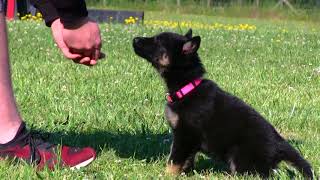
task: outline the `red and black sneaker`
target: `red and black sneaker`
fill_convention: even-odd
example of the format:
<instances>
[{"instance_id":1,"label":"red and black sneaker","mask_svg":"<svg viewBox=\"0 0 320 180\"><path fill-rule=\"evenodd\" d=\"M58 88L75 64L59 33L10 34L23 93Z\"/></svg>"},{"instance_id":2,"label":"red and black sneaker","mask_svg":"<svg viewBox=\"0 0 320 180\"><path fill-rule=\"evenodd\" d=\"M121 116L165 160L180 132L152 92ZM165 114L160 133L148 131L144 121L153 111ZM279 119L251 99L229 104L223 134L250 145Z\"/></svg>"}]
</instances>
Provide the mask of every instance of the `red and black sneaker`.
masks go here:
<instances>
[{"instance_id":1,"label":"red and black sneaker","mask_svg":"<svg viewBox=\"0 0 320 180\"><path fill-rule=\"evenodd\" d=\"M22 123L14 139L6 144L0 144L0 160L7 158L20 159L25 161L31 164L36 164L38 169L42 169L46 166L52 170L58 164L63 167L69 167L72 169L78 169L86 166L92 162L95 158L96 154L94 149L88 147L84 148L80 148L56 145L46 142L40 138L35 138L26 128L24 123Z\"/></svg>"}]
</instances>

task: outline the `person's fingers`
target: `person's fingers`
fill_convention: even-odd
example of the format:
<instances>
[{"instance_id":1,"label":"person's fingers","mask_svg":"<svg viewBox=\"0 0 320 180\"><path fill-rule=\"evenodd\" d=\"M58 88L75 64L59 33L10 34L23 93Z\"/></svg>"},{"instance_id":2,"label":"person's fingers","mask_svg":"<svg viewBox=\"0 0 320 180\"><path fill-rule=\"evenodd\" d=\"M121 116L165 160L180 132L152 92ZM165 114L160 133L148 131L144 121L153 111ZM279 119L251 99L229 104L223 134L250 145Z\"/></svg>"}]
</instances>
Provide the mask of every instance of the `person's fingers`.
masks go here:
<instances>
[{"instance_id":1,"label":"person's fingers","mask_svg":"<svg viewBox=\"0 0 320 180\"><path fill-rule=\"evenodd\" d=\"M76 53L71 53L69 49L70 48L64 47L59 48L61 49L63 54L66 58L74 60L77 59L81 58L81 55Z\"/></svg>"},{"instance_id":2,"label":"person's fingers","mask_svg":"<svg viewBox=\"0 0 320 180\"><path fill-rule=\"evenodd\" d=\"M91 59L89 58L91 57L85 57L81 59L80 59L79 63L82 64L90 64Z\"/></svg>"},{"instance_id":3,"label":"person's fingers","mask_svg":"<svg viewBox=\"0 0 320 180\"><path fill-rule=\"evenodd\" d=\"M95 49L94 50L93 57L91 57L95 60L99 60L101 55L101 52L102 44L100 35L99 35L96 40L96 42L94 46Z\"/></svg>"},{"instance_id":4,"label":"person's fingers","mask_svg":"<svg viewBox=\"0 0 320 180\"><path fill-rule=\"evenodd\" d=\"M97 63L97 61L95 60L91 60L90 63L90 65L96 65Z\"/></svg>"},{"instance_id":5,"label":"person's fingers","mask_svg":"<svg viewBox=\"0 0 320 180\"><path fill-rule=\"evenodd\" d=\"M77 53L81 54L81 57L80 58L76 58L74 61L75 63L84 64L82 65L92 66L96 64L97 64L97 60L95 59L94 58L95 50L93 49L80 49L82 50L76 49L72 49L72 53ZM100 53L99 51L99 55L100 57Z\"/></svg>"},{"instance_id":6,"label":"person's fingers","mask_svg":"<svg viewBox=\"0 0 320 180\"><path fill-rule=\"evenodd\" d=\"M97 64L97 62L95 62L99 59L95 57L99 57L100 55L100 51L96 49L92 48L93 49L89 49L83 50L83 55L91 59L85 63L89 62L88 63L88 64L93 65Z\"/></svg>"},{"instance_id":7,"label":"person's fingers","mask_svg":"<svg viewBox=\"0 0 320 180\"><path fill-rule=\"evenodd\" d=\"M96 42L94 46L95 48L100 50L102 48L102 44L100 35L99 34L96 40Z\"/></svg>"},{"instance_id":8,"label":"person's fingers","mask_svg":"<svg viewBox=\"0 0 320 180\"><path fill-rule=\"evenodd\" d=\"M57 45L61 50L63 54L66 58L72 59L74 60L81 57L81 55L79 54L71 53L70 50L66 44L65 44L62 33L63 26L60 21L60 19L56 19L52 24L51 26L53 37Z\"/></svg>"},{"instance_id":9,"label":"person's fingers","mask_svg":"<svg viewBox=\"0 0 320 180\"><path fill-rule=\"evenodd\" d=\"M91 57L92 56L94 52L94 48L89 48L91 49L87 48L86 49L82 49L77 52L81 52L82 55L86 57Z\"/></svg>"},{"instance_id":10,"label":"person's fingers","mask_svg":"<svg viewBox=\"0 0 320 180\"><path fill-rule=\"evenodd\" d=\"M100 34L100 30L97 34L95 42L94 47L93 57L91 57L95 60L98 60L100 58L100 54L102 46L101 38Z\"/></svg>"},{"instance_id":11,"label":"person's fingers","mask_svg":"<svg viewBox=\"0 0 320 180\"><path fill-rule=\"evenodd\" d=\"M101 55L100 50L101 49L95 49L92 59L94 60L98 60L100 57L100 53Z\"/></svg>"}]
</instances>

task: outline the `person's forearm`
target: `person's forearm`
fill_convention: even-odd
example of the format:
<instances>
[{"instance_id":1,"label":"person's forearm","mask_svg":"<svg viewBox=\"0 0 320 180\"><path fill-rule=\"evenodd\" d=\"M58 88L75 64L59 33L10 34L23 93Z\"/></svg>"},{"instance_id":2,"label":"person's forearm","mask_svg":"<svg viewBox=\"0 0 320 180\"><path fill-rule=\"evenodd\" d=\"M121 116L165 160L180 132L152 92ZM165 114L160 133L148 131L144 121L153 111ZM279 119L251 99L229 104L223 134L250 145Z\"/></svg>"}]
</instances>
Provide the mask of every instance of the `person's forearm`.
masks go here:
<instances>
[{"instance_id":1,"label":"person's forearm","mask_svg":"<svg viewBox=\"0 0 320 180\"><path fill-rule=\"evenodd\" d=\"M31 0L31 2L35 7L39 9L43 16L46 22L47 26L51 26L51 24L55 19L60 18L61 22L67 27L71 27L81 22L88 14L86 7L85 1L83 0Z\"/></svg>"}]
</instances>

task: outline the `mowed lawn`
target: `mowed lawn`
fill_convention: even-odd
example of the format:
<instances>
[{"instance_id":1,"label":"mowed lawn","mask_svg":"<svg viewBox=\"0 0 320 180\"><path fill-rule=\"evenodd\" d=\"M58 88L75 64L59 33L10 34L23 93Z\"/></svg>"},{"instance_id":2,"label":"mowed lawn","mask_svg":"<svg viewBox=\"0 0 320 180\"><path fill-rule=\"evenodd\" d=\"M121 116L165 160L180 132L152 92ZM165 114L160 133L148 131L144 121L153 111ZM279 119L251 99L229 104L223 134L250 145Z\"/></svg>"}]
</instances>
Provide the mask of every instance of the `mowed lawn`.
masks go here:
<instances>
[{"instance_id":1,"label":"mowed lawn","mask_svg":"<svg viewBox=\"0 0 320 180\"><path fill-rule=\"evenodd\" d=\"M87 168L75 171L59 168L52 172L46 170L37 172L34 168L23 163L14 164L7 161L0 161L0 179L167 179L173 178L164 173L165 166L171 142L170 130L164 117L165 95L165 86L152 67L133 53L132 40L134 36L148 36L164 31L172 31L184 34L188 29L185 27L133 26L102 24L103 50L107 55L97 66L89 68L75 64L65 59L54 44L50 34L50 29L46 28L43 23L14 21L9 23L10 49L14 89L20 110L29 127L36 131L46 132L52 142L78 146L93 146L98 152L97 159ZM319 26L302 22L289 22L243 19L234 19L214 17L156 13L147 11L146 20L157 20L190 21L205 24L221 23L225 26L243 24L255 25L255 29L236 30L220 28L210 29L194 27L194 34L203 37L199 53L208 72L205 76L217 82L224 89L238 96L251 105L270 121L282 135L310 161L316 173L320 175L320 68L320 30ZM228 175L224 164L201 155L197 157L195 175L179 176L183 179L257 179L252 176L234 176ZM278 172L274 175L276 179L302 178L299 173L283 162Z\"/></svg>"}]
</instances>

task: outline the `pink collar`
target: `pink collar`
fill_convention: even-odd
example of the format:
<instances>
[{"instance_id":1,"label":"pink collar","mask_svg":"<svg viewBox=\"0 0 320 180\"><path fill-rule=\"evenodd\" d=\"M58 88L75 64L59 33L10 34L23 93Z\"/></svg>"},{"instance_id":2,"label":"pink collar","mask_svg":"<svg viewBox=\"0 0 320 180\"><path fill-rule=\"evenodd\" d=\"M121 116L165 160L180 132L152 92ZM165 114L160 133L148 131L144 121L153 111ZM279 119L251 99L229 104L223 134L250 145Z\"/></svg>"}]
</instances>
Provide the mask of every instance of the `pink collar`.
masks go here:
<instances>
[{"instance_id":1,"label":"pink collar","mask_svg":"<svg viewBox=\"0 0 320 180\"><path fill-rule=\"evenodd\" d=\"M169 103L173 103L175 101L181 99L188 94L198 86L202 81L202 79L200 78L198 78L194 80L183 87L179 90L175 92L176 93L169 95L171 94L167 93L166 98Z\"/></svg>"}]
</instances>

